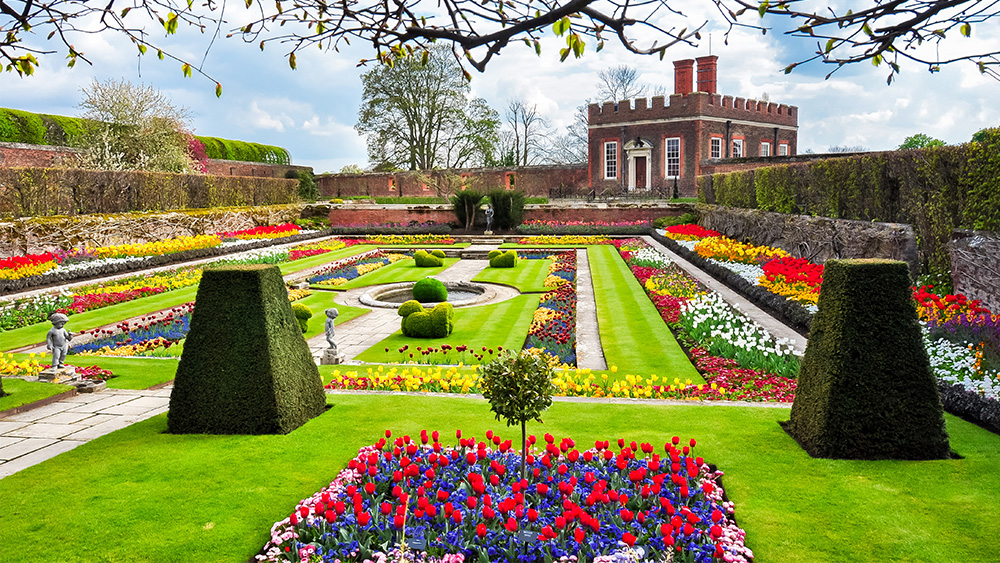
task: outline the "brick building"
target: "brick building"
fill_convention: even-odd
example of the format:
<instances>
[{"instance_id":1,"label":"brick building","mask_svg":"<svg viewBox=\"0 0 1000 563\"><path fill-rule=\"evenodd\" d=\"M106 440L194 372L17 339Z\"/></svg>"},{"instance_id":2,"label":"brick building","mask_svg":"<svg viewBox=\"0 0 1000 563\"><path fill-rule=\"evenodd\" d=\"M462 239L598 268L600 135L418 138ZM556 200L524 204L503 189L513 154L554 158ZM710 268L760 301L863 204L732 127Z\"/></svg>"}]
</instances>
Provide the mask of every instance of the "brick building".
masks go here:
<instances>
[{"instance_id":1,"label":"brick building","mask_svg":"<svg viewBox=\"0 0 1000 563\"><path fill-rule=\"evenodd\" d=\"M696 180L710 160L747 157L791 156L797 153L797 107L716 94L717 56L674 61L675 93L669 97L659 96L589 105L588 185L598 193L608 189L646 190L673 187L675 181L682 196L696 195ZM693 87L695 70L697 74L697 91Z\"/></svg>"}]
</instances>

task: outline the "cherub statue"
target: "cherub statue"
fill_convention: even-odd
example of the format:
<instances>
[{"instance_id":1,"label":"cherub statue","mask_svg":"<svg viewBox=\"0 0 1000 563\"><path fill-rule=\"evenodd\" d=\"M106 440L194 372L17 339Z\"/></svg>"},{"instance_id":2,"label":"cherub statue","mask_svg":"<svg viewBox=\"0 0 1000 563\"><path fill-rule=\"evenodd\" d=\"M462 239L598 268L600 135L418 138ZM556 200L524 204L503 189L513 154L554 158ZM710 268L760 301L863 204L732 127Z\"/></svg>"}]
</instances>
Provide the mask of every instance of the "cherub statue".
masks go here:
<instances>
[{"instance_id":1,"label":"cherub statue","mask_svg":"<svg viewBox=\"0 0 1000 563\"><path fill-rule=\"evenodd\" d=\"M334 340L335 330L335 320L339 313L338 308L328 308L326 311L327 318L325 322L325 327L326 339L329 345L329 349L335 352L337 351L337 346Z\"/></svg>"},{"instance_id":2,"label":"cherub statue","mask_svg":"<svg viewBox=\"0 0 1000 563\"><path fill-rule=\"evenodd\" d=\"M63 327L68 323L68 318L65 314L59 313L54 313L48 317L53 326L48 332L46 340L46 348L52 351L53 355L52 362L52 367L56 369L60 369L64 367L65 358L68 352L69 342L72 338L72 333Z\"/></svg>"}]
</instances>

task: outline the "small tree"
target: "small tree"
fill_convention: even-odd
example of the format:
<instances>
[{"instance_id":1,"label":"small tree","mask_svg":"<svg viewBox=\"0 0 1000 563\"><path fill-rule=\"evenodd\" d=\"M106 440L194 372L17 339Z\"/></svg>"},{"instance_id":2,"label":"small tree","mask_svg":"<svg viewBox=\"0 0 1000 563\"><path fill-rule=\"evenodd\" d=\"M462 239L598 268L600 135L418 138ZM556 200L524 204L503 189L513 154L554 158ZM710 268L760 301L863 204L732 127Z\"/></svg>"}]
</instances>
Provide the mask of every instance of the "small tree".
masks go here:
<instances>
[{"instance_id":1,"label":"small tree","mask_svg":"<svg viewBox=\"0 0 1000 563\"><path fill-rule=\"evenodd\" d=\"M176 107L160 92L150 86L135 85L125 80L101 82L95 80L89 86L82 88L82 100L79 106L85 111L82 117L87 120L85 130L77 142L80 148L79 163L82 167L106 170L145 170L171 172L189 172L198 168L190 153L188 125L189 114L186 109Z\"/></svg>"},{"instance_id":2,"label":"small tree","mask_svg":"<svg viewBox=\"0 0 1000 563\"><path fill-rule=\"evenodd\" d=\"M526 464L526 423L529 419L541 422L541 413L551 407L553 390L553 367L543 354L537 354L526 351L516 353L506 349L494 360L479 367L478 372L482 379L483 395L489 401L498 421L504 419L509 427L520 423L522 432L521 449L521 478L525 478Z\"/></svg>"},{"instance_id":3,"label":"small tree","mask_svg":"<svg viewBox=\"0 0 1000 563\"><path fill-rule=\"evenodd\" d=\"M946 146L945 142L939 139L933 138L923 133L919 133L907 137L899 147L899 150L904 150L924 148Z\"/></svg>"},{"instance_id":4,"label":"small tree","mask_svg":"<svg viewBox=\"0 0 1000 563\"><path fill-rule=\"evenodd\" d=\"M451 202L457 219L460 225L463 225L466 230L471 230L474 225L476 212L479 208L480 203L483 198L483 194L475 190L463 190L455 193L451 198Z\"/></svg>"}]
</instances>

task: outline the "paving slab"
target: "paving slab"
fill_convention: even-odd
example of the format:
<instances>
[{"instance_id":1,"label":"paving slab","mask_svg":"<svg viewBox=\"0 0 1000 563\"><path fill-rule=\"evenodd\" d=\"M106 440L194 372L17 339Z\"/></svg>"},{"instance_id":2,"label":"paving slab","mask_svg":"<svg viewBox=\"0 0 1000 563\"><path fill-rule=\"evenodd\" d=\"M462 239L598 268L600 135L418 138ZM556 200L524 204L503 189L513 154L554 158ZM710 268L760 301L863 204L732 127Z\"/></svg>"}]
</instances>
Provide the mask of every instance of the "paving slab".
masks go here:
<instances>
[{"instance_id":1,"label":"paving slab","mask_svg":"<svg viewBox=\"0 0 1000 563\"><path fill-rule=\"evenodd\" d=\"M27 421L21 422L10 421L9 417L0 421L0 436L4 435L8 432L15 430L29 424Z\"/></svg>"},{"instance_id":2,"label":"paving slab","mask_svg":"<svg viewBox=\"0 0 1000 563\"><path fill-rule=\"evenodd\" d=\"M35 421L38 423L55 424L73 424L94 416L90 413L66 412L60 412Z\"/></svg>"},{"instance_id":3,"label":"paving slab","mask_svg":"<svg viewBox=\"0 0 1000 563\"><path fill-rule=\"evenodd\" d=\"M27 438L13 444L0 448L0 460L7 461L18 458L42 448L58 442L58 440L50 438Z\"/></svg>"},{"instance_id":4,"label":"paving slab","mask_svg":"<svg viewBox=\"0 0 1000 563\"><path fill-rule=\"evenodd\" d=\"M24 438L9 436L0 436L0 448L6 447L24 440L26 439Z\"/></svg>"},{"instance_id":5,"label":"paving slab","mask_svg":"<svg viewBox=\"0 0 1000 563\"><path fill-rule=\"evenodd\" d=\"M577 366L582 369L603 370L608 368L601 343L593 285L593 278L586 249L577 249L577 325L576 329L577 341Z\"/></svg>"},{"instance_id":6,"label":"paving slab","mask_svg":"<svg viewBox=\"0 0 1000 563\"><path fill-rule=\"evenodd\" d=\"M61 438L78 430L77 427L71 424L55 424L33 423L7 433L6 436L11 436L29 438L52 438L56 439Z\"/></svg>"},{"instance_id":7,"label":"paving slab","mask_svg":"<svg viewBox=\"0 0 1000 563\"><path fill-rule=\"evenodd\" d=\"M116 389L112 395L103 397L102 400L76 406L67 412L86 413L96 413L128 402L134 399L134 397L121 394Z\"/></svg>"},{"instance_id":8,"label":"paving slab","mask_svg":"<svg viewBox=\"0 0 1000 563\"><path fill-rule=\"evenodd\" d=\"M48 405L6 417L2 420L12 422L31 422L69 410L78 405L70 404L65 404L61 401Z\"/></svg>"},{"instance_id":9,"label":"paving slab","mask_svg":"<svg viewBox=\"0 0 1000 563\"><path fill-rule=\"evenodd\" d=\"M84 441L64 440L60 441L2 464L0 464L0 478L6 477L24 469L45 461L85 443Z\"/></svg>"}]
</instances>

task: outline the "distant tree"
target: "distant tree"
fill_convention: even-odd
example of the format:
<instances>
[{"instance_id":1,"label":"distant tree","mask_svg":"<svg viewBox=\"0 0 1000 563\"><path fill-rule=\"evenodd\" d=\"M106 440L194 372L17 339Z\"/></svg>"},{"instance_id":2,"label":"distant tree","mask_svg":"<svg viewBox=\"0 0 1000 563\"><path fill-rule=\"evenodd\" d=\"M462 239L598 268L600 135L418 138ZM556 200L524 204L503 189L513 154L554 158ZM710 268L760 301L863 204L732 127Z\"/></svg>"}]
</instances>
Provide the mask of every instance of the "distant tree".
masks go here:
<instances>
[{"instance_id":1,"label":"distant tree","mask_svg":"<svg viewBox=\"0 0 1000 563\"><path fill-rule=\"evenodd\" d=\"M600 100L617 102L623 100L646 96L649 86L640 81L638 71L633 67L626 65L618 65L601 70L598 74L598 96Z\"/></svg>"},{"instance_id":2,"label":"distant tree","mask_svg":"<svg viewBox=\"0 0 1000 563\"><path fill-rule=\"evenodd\" d=\"M189 115L186 109L176 107L160 92L150 86L136 85L126 80L112 80L101 82L95 81L81 89L82 97L79 107L84 110L82 117L86 120L84 132L76 142L80 148L79 163L81 167L108 170L144 170L174 172L189 172L197 168L190 153Z\"/></svg>"},{"instance_id":3,"label":"distant tree","mask_svg":"<svg viewBox=\"0 0 1000 563\"><path fill-rule=\"evenodd\" d=\"M469 99L470 88L458 64L445 49L436 48L425 58L409 57L391 66L381 65L370 70L362 76L364 90L356 129L367 136L369 159L380 167L388 165L415 170L462 167L482 164L498 142L497 131L499 120L496 112L482 99Z\"/></svg>"},{"instance_id":4,"label":"distant tree","mask_svg":"<svg viewBox=\"0 0 1000 563\"><path fill-rule=\"evenodd\" d=\"M589 141L588 128L589 117L588 113L589 99L584 104L577 106L571 124L567 126L564 133L553 137L552 142L547 146L544 157L545 161L560 164L572 164L586 162Z\"/></svg>"},{"instance_id":5,"label":"distant tree","mask_svg":"<svg viewBox=\"0 0 1000 563\"><path fill-rule=\"evenodd\" d=\"M970 142L980 143L984 142L989 134L990 133L996 130L996 128L986 128L980 130L973 134Z\"/></svg>"},{"instance_id":6,"label":"distant tree","mask_svg":"<svg viewBox=\"0 0 1000 563\"><path fill-rule=\"evenodd\" d=\"M360 174L364 173L364 169L360 166L356 164L349 164L342 167L339 173L344 174Z\"/></svg>"},{"instance_id":7,"label":"distant tree","mask_svg":"<svg viewBox=\"0 0 1000 563\"><path fill-rule=\"evenodd\" d=\"M843 146L831 146L827 149L827 153L841 153L864 152L871 150L867 147L859 145L855 146L841 145Z\"/></svg>"},{"instance_id":8,"label":"distant tree","mask_svg":"<svg viewBox=\"0 0 1000 563\"><path fill-rule=\"evenodd\" d=\"M921 148L946 146L945 142L922 133L918 133L906 138L903 143L899 146L899 150L917 149Z\"/></svg>"},{"instance_id":9,"label":"distant tree","mask_svg":"<svg viewBox=\"0 0 1000 563\"><path fill-rule=\"evenodd\" d=\"M503 146L508 154L513 154L514 166L525 166L536 163L541 156L546 142L548 124L538 113L536 104L529 105L521 99L513 99L508 102L506 113L506 126Z\"/></svg>"}]
</instances>

